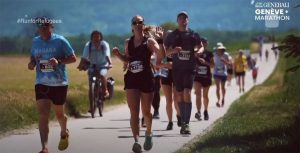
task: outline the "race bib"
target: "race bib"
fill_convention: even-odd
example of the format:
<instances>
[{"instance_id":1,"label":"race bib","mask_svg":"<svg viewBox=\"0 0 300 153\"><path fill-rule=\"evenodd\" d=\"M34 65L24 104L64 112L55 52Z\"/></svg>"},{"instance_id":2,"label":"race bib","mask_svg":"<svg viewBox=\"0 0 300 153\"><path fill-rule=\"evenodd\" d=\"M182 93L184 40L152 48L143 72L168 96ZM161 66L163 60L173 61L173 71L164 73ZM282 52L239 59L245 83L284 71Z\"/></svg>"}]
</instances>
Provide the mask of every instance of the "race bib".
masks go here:
<instances>
[{"instance_id":1,"label":"race bib","mask_svg":"<svg viewBox=\"0 0 300 153\"><path fill-rule=\"evenodd\" d=\"M217 69L217 73L219 73L220 74L225 72L225 67L223 66L218 66Z\"/></svg>"},{"instance_id":2,"label":"race bib","mask_svg":"<svg viewBox=\"0 0 300 153\"><path fill-rule=\"evenodd\" d=\"M49 64L48 60L40 60L40 68L42 72L53 72L54 71L54 67L53 66Z\"/></svg>"},{"instance_id":3,"label":"race bib","mask_svg":"<svg viewBox=\"0 0 300 153\"><path fill-rule=\"evenodd\" d=\"M179 61L180 60L190 60L190 51L180 51L178 54Z\"/></svg>"},{"instance_id":4,"label":"race bib","mask_svg":"<svg viewBox=\"0 0 300 153\"><path fill-rule=\"evenodd\" d=\"M202 75L207 75L207 73L208 71L206 66L201 66L197 67L197 74Z\"/></svg>"},{"instance_id":5,"label":"race bib","mask_svg":"<svg viewBox=\"0 0 300 153\"><path fill-rule=\"evenodd\" d=\"M137 73L143 71L144 68L143 65L142 61L134 61L130 63L129 66L129 71L131 71L133 73Z\"/></svg>"},{"instance_id":6,"label":"race bib","mask_svg":"<svg viewBox=\"0 0 300 153\"><path fill-rule=\"evenodd\" d=\"M168 69L164 68L161 68L160 71L160 76L167 78L168 77L168 73L169 73Z\"/></svg>"}]
</instances>

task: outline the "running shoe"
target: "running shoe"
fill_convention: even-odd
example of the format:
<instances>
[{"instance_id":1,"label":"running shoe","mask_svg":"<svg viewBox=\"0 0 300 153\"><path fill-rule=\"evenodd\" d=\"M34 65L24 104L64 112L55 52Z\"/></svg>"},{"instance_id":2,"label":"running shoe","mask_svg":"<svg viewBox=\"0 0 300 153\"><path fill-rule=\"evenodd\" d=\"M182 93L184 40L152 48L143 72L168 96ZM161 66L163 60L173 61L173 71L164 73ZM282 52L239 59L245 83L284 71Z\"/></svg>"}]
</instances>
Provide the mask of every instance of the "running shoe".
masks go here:
<instances>
[{"instance_id":1,"label":"running shoe","mask_svg":"<svg viewBox=\"0 0 300 153\"><path fill-rule=\"evenodd\" d=\"M182 123L181 122L181 116L177 115L176 114L177 119L177 123L178 127L181 127Z\"/></svg>"},{"instance_id":2,"label":"running shoe","mask_svg":"<svg viewBox=\"0 0 300 153\"><path fill-rule=\"evenodd\" d=\"M224 105L224 99L222 99L222 108Z\"/></svg>"},{"instance_id":3,"label":"running shoe","mask_svg":"<svg viewBox=\"0 0 300 153\"><path fill-rule=\"evenodd\" d=\"M181 125L180 134L184 134L185 129L185 125Z\"/></svg>"},{"instance_id":4,"label":"running shoe","mask_svg":"<svg viewBox=\"0 0 300 153\"><path fill-rule=\"evenodd\" d=\"M49 153L47 148L45 148L38 153Z\"/></svg>"},{"instance_id":5,"label":"running shoe","mask_svg":"<svg viewBox=\"0 0 300 153\"><path fill-rule=\"evenodd\" d=\"M195 118L199 120L199 121L203 119L201 119L201 114L202 113L198 112L196 113L195 114Z\"/></svg>"},{"instance_id":6,"label":"running shoe","mask_svg":"<svg viewBox=\"0 0 300 153\"><path fill-rule=\"evenodd\" d=\"M152 138L152 133L149 135L148 136L146 132L145 131L145 136L144 149L148 151L149 150L151 150L153 145Z\"/></svg>"},{"instance_id":7,"label":"running shoe","mask_svg":"<svg viewBox=\"0 0 300 153\"><path fill-rule=\"evenodd\" d=\"M216 105L218 107L220 107L221 106L219 102L217 102Z\"/></svg>"},{"instance_id":8,"label":"running shoe","mask_svg":"<svg viewBox=\"0 0 300 153\"><path fill-rule=\"evenodd\" d=\"M137 142L135 142L132 148L132 151L135 153L141 153L142 152L142 148L140 144Z\"/></svg>"},{"instance_id":9,"label":"running shoe","mask_svg":"<svg viewBox=\"0 0 300 153\"><path fill-rule=\"evenodd\" d=\"M141 126L143 128L147 127L146 126L144 119L144 117L142 117L141 122L142 123Z\"/></svg>"},{"instance_id":10,"label":"running shoe","mask_svg":"<svg viewBox=\"0 0 300 153\"><path fill-rule=\"evenodd\" d=\"M191 133L190 129L189 124L185 124L185 127L184 134L188 135L192 134Z\"/></svg>"},{"instance_id":11,"label":"running shoe","mask_svg":"<svg viewBox=\"0 0 300 153\"><path fill-rule=\"evenodd\" d=\"M160 119L160 116L158 111L154 111L153 115L153 119Z\"/></svg>"},{"instance_id":12,"label":"running shoe","mask_svg":"<svg viewBox=\"0 0 300 153\"><path fill-rule=\"evenodd\" d=\"M204 112L204 120L208 120L209 118L208 111L206 109Z\"/></svg>"},{"instance_id":13,"label":"running shoe","mask_svg":"<svg viewBox=\"0 0 300 153\"><path fill-rule=\"evenodd\" d=\"M61 136L58 147L59 150L62 151L68 148L69 142L69 131L67 128L66 135L65 136Z\"/></svg>"},{"instance_id":14,"label":"running shoe","mask_svg":"<svg viewBox=\"0 0 300 153\"><path fill-rule=\"evenodd\" d=\"M173 122L169 122L167 126L166 130L172 130L173 128Z\"/></svg>"}]
</instances>

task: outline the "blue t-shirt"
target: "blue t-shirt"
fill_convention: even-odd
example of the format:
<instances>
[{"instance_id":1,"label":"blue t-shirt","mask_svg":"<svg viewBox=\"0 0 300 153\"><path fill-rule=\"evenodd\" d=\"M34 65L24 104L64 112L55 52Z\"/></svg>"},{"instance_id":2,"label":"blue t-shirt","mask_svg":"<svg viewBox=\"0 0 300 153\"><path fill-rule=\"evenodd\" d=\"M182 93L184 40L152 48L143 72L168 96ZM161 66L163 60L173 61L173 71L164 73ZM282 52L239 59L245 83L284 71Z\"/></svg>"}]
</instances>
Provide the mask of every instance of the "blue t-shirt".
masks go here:
<instances>
[{"instance_id":1,"label":"blue t-shirt","mask_svg":"<svg viewBox=\"0 0 300 153\"><path fill-rule=\"evenodd\" d=\"M82 58L84 58L90 61L91 65L89 66L92 66L94 64L99 67L103 67L107 65L108 61L107 62L106 56L110 57L110 49L109 44L105 41L104 40L99 42L100 44L100 48L98 49L94 46L96 45L91 44L91 51L89 51L89 46L90 42L87 42L84 48Z\"/></svg>"},{"instance_id":2,"label":"blue t-shirt","mask_svg":"<svg viewBox=\"0 0 300 153\"><path fill-rule=\"evenodd\" d=\"M44 40L39 36L38 36L33 39L31 51L31 56L35 57L36 65L36 84L41 84L51 86L63 86L68 85L68 82L66 68L65 64L59 64L55 67L52 67L49 63L48 65L48 60L52 58L61 59L65 58L74 54L74 51L68 41L62 36L53 33L50 39L46 41Z\"/></svg>"}]
</instances>

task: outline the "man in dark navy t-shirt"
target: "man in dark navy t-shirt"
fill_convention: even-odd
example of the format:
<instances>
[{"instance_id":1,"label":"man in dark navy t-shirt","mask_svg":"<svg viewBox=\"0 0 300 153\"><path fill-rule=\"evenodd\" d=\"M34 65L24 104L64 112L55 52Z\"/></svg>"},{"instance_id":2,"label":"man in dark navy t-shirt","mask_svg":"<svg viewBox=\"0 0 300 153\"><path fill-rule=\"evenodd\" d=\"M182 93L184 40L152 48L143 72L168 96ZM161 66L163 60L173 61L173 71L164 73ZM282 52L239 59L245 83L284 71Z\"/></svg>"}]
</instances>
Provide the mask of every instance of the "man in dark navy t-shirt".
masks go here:
<instances>
[{"instance_id":1,"label":"man in dark navy t-shirt","mask_svg":"<svg viewBox=\"0 0 300 153\"><path fill-rule=\"evenodd\" d=\"M201 46L199 34L194 32L188 28L188 15L186 11L181 11L177 16L178 29L174 30L173 32L169 34L165 41L165 45L167 49L167 55L173 54L173 67L172 65L173 78L175 85L176 89L179 94L179 106L181 114L182 122L180 133L183 134L190 134L189 124L191 113L192 104L191 101L191 91L195 74L194 69L195 71L196 61L194 54L198 52Z\"/></svg>"}]
</instances>

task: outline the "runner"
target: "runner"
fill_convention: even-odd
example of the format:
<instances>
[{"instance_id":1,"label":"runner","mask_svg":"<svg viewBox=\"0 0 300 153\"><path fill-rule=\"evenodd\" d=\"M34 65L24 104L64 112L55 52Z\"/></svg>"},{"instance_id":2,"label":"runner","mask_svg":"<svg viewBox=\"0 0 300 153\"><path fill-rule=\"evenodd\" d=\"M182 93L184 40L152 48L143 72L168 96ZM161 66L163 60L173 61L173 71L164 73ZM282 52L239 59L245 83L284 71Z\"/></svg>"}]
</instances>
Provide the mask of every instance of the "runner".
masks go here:
<instances>
[{"instance_id":1,"label":"runner","mask_svg":"<svg viewBox=\"0 0 300 153\"><path fill-rule=\"evenodd\" d=\"M217 49L213 56L214 56L214 71L213 75L216 85L216 93L218 101L216 103L217 107L224 106L225 100L225 96L226 92L225 85L227 78L227 70L228 64L230 64L229 60L229 56L230 56L226 51L225 53L226 47L222 45L218 45L216 49ZM221 106L220 103L220 99L221 101ZM222 97L221 99L221 95L222 93Z\"/></svg>"},{"instance_id":2,"label":"runner","mask_svg":"<svg viewBox=\"0 0 300 153\"><path fill-rule=\"evenodd\" d=\"M172 54L170 54L164 59L165 61L161 64L160 65L160 69L162 74L161 81L163 91L166 98L166 109L168 120L168 124L166 130L172 130L173 128L173 121L172 117L173 113L173 101L177 115L177 124L179 128L181 125L181 120L180 111L178 105L177 94L174 83L172 77ZM168 34L172 32L173 31L168 31L166 32L164 37L166 38Z\"/></svg>"},{"instance_id":3,"label":"runner","mask_svg":"<svg viewBox=\"0 0 300 153\"><path fill-rule=\"evenodd\" d=\"M113 54L125 63L128 63L128 69L124 77L125 88L127 97L127 101L130 111L130 123L133 135L135 142L132 148L133 152L141 152L142 150L141 146L139 143L139 121L140 103L142 108L142 112L145 119L146 127L144 147L145 150L149 150L153 147L152 136L152 121L151 106L153 98L154 85L153 78L153 74L151 70L150 59L153 52L155 52L159 57L158 62L161 56L158 43L152 38L147 38L144 34L144 18L139 15L135 15L131 21L131 25L133 36L126 40L125 45L125 55L122 55L117 47L113 47Z\"/></svg>"},{"instance_id":4,"label":"runner","mask_svg":"<svg viewBox=\"0 0 300 153\"><path fill-rule=\"evenodd\" d=\"M266 62L268 62L269 53L268 49L266 49L265 54Z\"/></svg>"},{"instance_id":5,"label":"runner","mask_svg":"<svg viewBox=\"0 0 300 153\"><path fill-rule=\"evenodd\" d=\"M36 69L35 93L36 97L37 105L39 116L39 128L42 150L38 153L48 153L48 149L47 147L48 143L49 125L49 116L52 104L53 104L56 117L59 123L61 130L60 135L60 139L58 147L60 151L67 149L69 142L69 132L67 128L67 118L64 112L64 106L66 99L68 87L68 82L66 68L66 64L72 63L76 61L76 57L72 48L67 40L63 36L53 33L53 29L54 27L48 18L40 17L36 19L38 27L39 36L34 38L32 44L30 61L28 64L28 69L32 70Z\"/></svg>"},{"instance_id":6,"label":"runner","mask_svg":"<svg viewBox=\"0 0 300 153\"><path fill-rule=\"evenodd\" d=\"M255 59L254 57L252 64L253 64L252 73L253 83L256 84L257 77L258 73L258 68L256 60L257 61L256 57Z\"/></svg>"},{"instance_id":7,"label":"runner","mask_svg":"<svg viewBox=\"0 0 300 153\"><path fill-rule=\"evenodd\" d=\"M239 93L244 92L245 80L245 76L247 65L247 61L246 57L243 52L243 50L239 50L239 55L235 58L234 63L235 75L236 75L239 87Z\"/></svg>"},{"instance_id":8,"label":"runner","mask_svg":"<svg viewBox=\"0 0 300 153\"><path fill-rule=\"evenodd\" d=\"M209 89L212 83L212 79L211 68L213 67L214 63L213 58L213 54L209 51L207 50L208 44L208 42L206 38L201 38L201 42L204 49L204 50L197 58L196 75L194 81L194 85L196 97L196 101L197 111L195 115L195 119L201 120L201 114L202 96L203 98L204 110L203 115L204 113L204 120L208 120L209 119L208 110L208 105L209 101L208 94Z\"/></svg>"},{"instance_id":9,"label":"runner","mask_svg":"<svg viewBox=\"0 0 300 153\"><path fill-rule=\"evenodd\" d=\"M233 61L233 60L231 56L229 54L229 62L227 70L227 75L228 73L227 78L227 82L228 80L227 86L231 86L231 82L233 75L233 70L234 72L233 68L234 70Z\"/></svg>"},{"instance_id":10,"label":"runner","mask_svg":"<svg viewBox=\"0 0 300 153\"><path fill-rule=\"evenodd\" d=\"M172 71L173 79L176 89L178 93L180 113L182 118L181 120L182 122L180 133L183 134L191 134L190 130L189 125L192 107L191 98L191 89L192 89L195 72L194 72L196 64L196 59L194 54L196 48L196 52L198 52L201 46L200 37L199 35L188 28L188 15L185 11L181 11L177 16L178 29L176 29L171 33L167 37L165 43L167 50L167 55L174 54L173 57Z\"/></svg>"}]
</instances>

